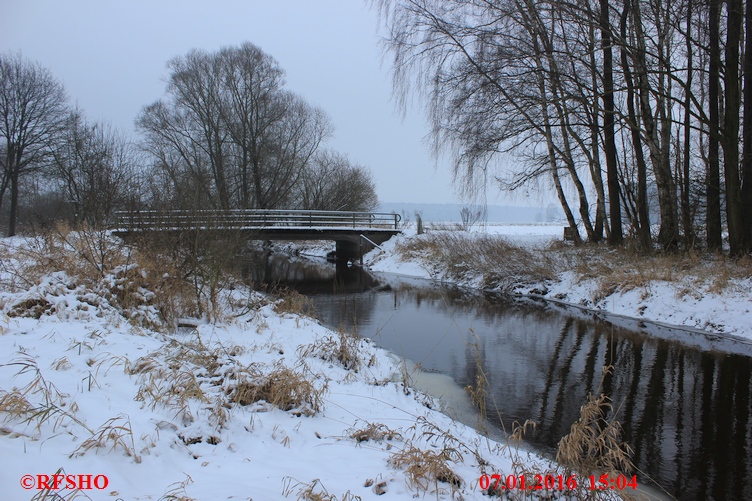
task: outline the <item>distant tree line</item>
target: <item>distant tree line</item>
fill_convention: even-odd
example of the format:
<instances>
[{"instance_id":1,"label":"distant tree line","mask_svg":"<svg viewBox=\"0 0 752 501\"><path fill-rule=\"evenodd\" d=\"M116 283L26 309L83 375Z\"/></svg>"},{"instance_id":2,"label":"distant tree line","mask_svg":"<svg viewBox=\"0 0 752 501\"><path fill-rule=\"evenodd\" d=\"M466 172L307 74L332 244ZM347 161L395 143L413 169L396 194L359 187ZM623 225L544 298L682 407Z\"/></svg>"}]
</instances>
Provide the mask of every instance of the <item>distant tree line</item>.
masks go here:
<instances>
[{"instance_id":1,"label":"distant tree line","mask_svg":"<svg viewBox=\"0 0 752 501\"><path fill-rule=\"evenodd\" d=\"M239 47L227 47L213 53L195 50L168 62L169 77L164 98L143 108L135 121L139 137L135 140L105 123L89 121L81 110L70 107L65 89L48 70L18 54L0 54L0 212L8 219L7 236L16 235L19 223L65 219L77 224L105 225L118 209L234 209L245 208L343 210L373 210L378 204L374 183L368 169L323 146L334 130L326 113L285 88L284 73L276 60L251 43L245 43Z\"/></svg>"},{"instance_id":2,"label":"distant tree line","mask_svg":"<svg viewBox=\"0 0 752 501\"><path fill-rule=\"evenodd\" d=\"M658 223L657 243L666 250L703 245L712 250L722 249L722 233L727 232L731 255L740 256L752 252L752 1L732 0L569 0L374 0L388 29L386 46L392 57L395 91L404 103L414 89L424 98L432 124L435 149L447 149L453 153L455 178L471 194L491 175L506 189L524 188L543 179L554 188L570 226L577 229L576 240L607 241L617 245L629 237L646 251L652 250L651 225ZM505 173L496 175L488 169L497 158L511 153L521 160ZM657 198L658 219L652 221L649 206Z\"/></svg>"}]
</instances>

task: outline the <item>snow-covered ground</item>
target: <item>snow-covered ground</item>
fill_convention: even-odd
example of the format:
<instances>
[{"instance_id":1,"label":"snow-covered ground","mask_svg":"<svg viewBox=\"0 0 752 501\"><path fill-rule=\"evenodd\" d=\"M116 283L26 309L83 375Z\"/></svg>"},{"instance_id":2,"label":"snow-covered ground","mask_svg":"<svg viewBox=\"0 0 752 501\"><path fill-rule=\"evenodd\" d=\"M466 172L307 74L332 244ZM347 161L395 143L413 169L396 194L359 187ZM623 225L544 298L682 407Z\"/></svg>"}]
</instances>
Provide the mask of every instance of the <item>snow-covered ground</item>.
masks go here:
<instances>
[{"instance_id":1,"label":"snow-covered ground","mask_svg":"<svg viewBox=\"0 0 752 501\"><path fill-rule=\"evenodd\" d=\"M542 297L556 302L593 310L603 314L612 314L672 326L752 340L752 277L730 278L712 276L714 268L710 267L707 276L696 276L690 271L683 275L679 272L669 280L650 280L647 284L636 287L624 287L605 294L599 277L584 277L574 270L563 268L558 270L556 279L517 287L514 293ZM482 277L470 274L462 279L447 278L446 270L427 260L416 258L406 260L395 248L416 237L414 231L407 230L404 234L393 238L367 255L365 262L371 271L426 278L443 281L452 281L462 286L479 287ZM499 225L489 224L486 228L476 227L465 236L491 234L503 236L512 243L527 248L544 248L554 240L562 240L563 225ZM723 281L723 288L717 285Z\"/></svg>"},{"instance_id":2,"label":"snow-covered ground","mask_svg":"<svg viewBox=\"0 0 752 501\"><path fill-rule=\"evenodd\" d=\"M6 249L2 273L0 345L0 496L3 500L53 499L176 500L374 499L385 493L385 499L485 499L477 483L481 473L515 474L514 464L547 468L545 460L489 440L440 412L441 402L404 386L401 361L370 342L334 333L310 318L278 310L269 298L238 288L225 298L224 322L196 322L197 328L181 328L177 333L147 327L159 323L147 289L134 291L144 301L128 314L108 296L64 272L51 270L32 282L9 272L8 254L20 245L17 240ZM424 467L431 462L438 468L431 472ZM103 279L112 288L114 275ZM76 494L75 487L92 487Z\"/></svg>"}]
</instances>

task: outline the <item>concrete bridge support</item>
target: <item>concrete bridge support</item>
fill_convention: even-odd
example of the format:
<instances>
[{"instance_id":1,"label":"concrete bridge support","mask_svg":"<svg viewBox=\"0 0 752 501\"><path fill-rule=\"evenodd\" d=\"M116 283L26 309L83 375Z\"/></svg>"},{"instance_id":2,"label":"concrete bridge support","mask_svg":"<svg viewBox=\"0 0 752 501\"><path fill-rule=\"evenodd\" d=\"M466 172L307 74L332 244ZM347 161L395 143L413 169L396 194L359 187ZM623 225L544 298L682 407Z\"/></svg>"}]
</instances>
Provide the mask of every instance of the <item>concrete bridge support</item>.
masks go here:
<instances>
[{"instance_id":1,"label":"concrete bridge support","mask_svg":"<svg viewBox=\"0 0 752 501\"><path fill-rule=\"evenodd\" d=\"M336 247L335 254L337 262L344 262L359 259L362 265L362 258L364 254L374 249L374 243L378 245L388 239L392 235L378 235L370 234L368 238L363 235L352 236L346 240L344 239L335 240Z\"/></svg>"},{"instance_id":2,"label":"concrete bridge support","mask_svg":"<svg viewBox=\"0 0 752 501\"><path fill-rule=\"evenodd\" d=\"M335 240L336 247L335 254L337 262L344 262L361 258L363 253L368 251L361 250L359 243L349 240Z\"/></svg>"}]
</instances>

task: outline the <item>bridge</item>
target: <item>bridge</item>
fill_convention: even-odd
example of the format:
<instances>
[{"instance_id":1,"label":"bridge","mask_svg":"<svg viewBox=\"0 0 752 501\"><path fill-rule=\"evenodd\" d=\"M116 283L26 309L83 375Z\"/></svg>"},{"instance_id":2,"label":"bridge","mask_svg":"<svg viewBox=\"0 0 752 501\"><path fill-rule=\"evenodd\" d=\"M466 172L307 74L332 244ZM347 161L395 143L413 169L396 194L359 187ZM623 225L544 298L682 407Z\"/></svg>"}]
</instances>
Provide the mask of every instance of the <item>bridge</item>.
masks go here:
<instances>
[{"instance_id":1,"label":"bridge","mask_svg":"<svg viewBox=\"0 0 752 501\"><path fill-rule=\"evenodd\" d=\"M193 231L206 231L242 234L248 239L261 240L331 240L336 242L336 260L347 260L360 257L369 250L401 232L397 229L401 216L391 213L297 210L236 209L238 210L225 210L120 211L115 214L116 222L112 229L114 234L125 238L150 232L177 233Z\"/></svg>"}]
</instances>

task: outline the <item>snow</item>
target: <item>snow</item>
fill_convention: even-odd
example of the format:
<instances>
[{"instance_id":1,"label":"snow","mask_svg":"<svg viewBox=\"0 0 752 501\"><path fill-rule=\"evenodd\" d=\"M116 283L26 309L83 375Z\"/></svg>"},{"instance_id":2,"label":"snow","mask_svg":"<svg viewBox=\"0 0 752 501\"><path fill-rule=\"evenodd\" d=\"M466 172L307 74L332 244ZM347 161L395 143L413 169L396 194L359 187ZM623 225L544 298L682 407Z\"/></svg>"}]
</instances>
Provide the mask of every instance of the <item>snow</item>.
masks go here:
<instances>
[{"instance_id":1,"label":"snow","mask_svg":"<svg viewBox=\"0 0 752 501\"><path fill-rule=\"evenodd\" d=\"M652 323L663 326L674 326L702 336L709 333L734 340L752 341L752 278L729 278L725 287L720 288L713 285L717 278L709 271L710 276L702 277L688 275L670 280L652 280L648 286L616 291L602 297L598 278L583 278L573 271L561 269L556 280L540 283L528 284L515 290L516 294L533 297L541 297L558 304L567 305L596 312L602 316L626 317L637 321L636 326ZM404 259L394 248L414 238L422 238L411 231L405 231L403 235L392 238L366 256L364 262L369 269L375 272L386 273L444 281L444 270L424 259ZM474 235L491 234L503 236L514 244L529 248L546 246L553 240L561 240L563 232L562 225L517 225L489 224L484 227L476 227L466 234L470 237ZM481 277L472 275L456 282L460 286L480 288Z\"/></svg>"},{"instance_id":2,"label":"snow","mask_svg":"<svg viewBox=\"0 0 752 501\"><path fill-rule=\"evenodd\" d=\"M638 288L622 292L618 291L602 299L596 303L592 302L597 286L593 280L579 282L574 273L568 272L563 274L560 282L549 286L549 295L553 297L566 297L566 302L588 306L605 312L689 329L728 335L752 340L752 280L747 279L735 281L720 293L712 292L693 286L689 293L680 284L664 281L655 281L646 289Z\"/></svg>"},{"instance_id":3,"label":"snow","mask_svg":"<svg viewBox=\"0 0 752 501\"><path fill-rule=\"evenodd\" d=\"M0 290L2 325L0 333L0 399L18 391L30 405L49 414L0 412L0 459L4 500L27 500L40 492L37 475L106 475L107 488L83 491L91 499L153 500L162 499L297 499L306 489L347 499L347 494L373 500L385 489L387 499L412 499L417 495L440 499L486 499L477 485L480 472L512 474L514 460L547 465L544 459L491 441L439 411L442 402L403 385L400 360L366 340L354 341L359 369L348 369L323 346L342 346L340 337L311 318L275 311L275 304L262 295L238 289L227 296L225 322L194 322L196 329L182 328L175 332L153 330L159 322L157 311L146 302L126 313L103 295L65 272L51 270L30 287L17 282ZM285 410L260 400L247 406L233 399L242 381L258 381L280 369L303 376L321 396ZM394 454L412 447L439 453L446 447L459 451L463 459L447 463L463 482L456 490L447 482L430 482L424 492L411 485L404 470L390 462ZM352 436L369 425L379 424L394 432L393 437L359 442ZM74 493L63 484L52 490L68 500ZM229 304L253 304L236 318ZM33 489L22 488L23 475L32 475ZM4 250L10 253L24 243L15 241Z\"/></svg>"},{"instance_id":4,"label":"snow","mask_svg":"<svg viewBox=\"0 0 752 501\"><path fill-rule=\"evenodd\" d=\"M414 232L409 232L405 231L404 234L393 237L382 244L380 248L374 249L364 257L364 264L372 271L425 279L432 279L432 275L423 262L410 260L403 260L399 253L395 249L399 244L404 242L407 238L414 237Z\"/></svg>"}]
</instances>

